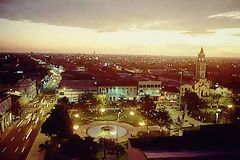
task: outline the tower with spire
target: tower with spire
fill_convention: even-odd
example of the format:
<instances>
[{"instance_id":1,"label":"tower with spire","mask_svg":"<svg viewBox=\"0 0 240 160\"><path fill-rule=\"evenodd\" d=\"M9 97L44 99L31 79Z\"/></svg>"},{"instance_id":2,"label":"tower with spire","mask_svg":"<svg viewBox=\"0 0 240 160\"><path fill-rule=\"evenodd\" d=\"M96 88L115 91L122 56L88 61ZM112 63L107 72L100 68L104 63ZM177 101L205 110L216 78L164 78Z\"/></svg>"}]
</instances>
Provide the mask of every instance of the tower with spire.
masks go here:
<instances>
[{"instance_id":1,"label":"tower with spire","mask_svg":"<svg viewBox=\"0 0 240 160\"><path fill-rule=\"evenodd\" d=\"M206 61L205 54L202 46L201 49L199 53L198 54L198 58L196 62L195 78L197 80L201 79L205 79L206 77Z\"/></svg>"}]
</instances>

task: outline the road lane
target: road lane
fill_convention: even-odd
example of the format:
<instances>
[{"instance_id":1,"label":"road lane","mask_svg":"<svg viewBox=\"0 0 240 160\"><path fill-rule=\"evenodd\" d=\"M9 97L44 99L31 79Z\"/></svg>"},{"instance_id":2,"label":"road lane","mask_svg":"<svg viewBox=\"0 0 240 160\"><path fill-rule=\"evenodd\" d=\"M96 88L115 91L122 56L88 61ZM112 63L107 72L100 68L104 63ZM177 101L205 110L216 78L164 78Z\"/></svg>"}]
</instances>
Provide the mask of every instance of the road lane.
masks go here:
<instances>
[{"instance_id":1,"label":"road lane","mask_svg":"<svg viewBox=\"0 0 240 160\"><path fill-rule=\"evenodd\" d=\"M25 116L29 113L35 114L35 119L30 121L30 123L27 123L28 119L23 118L20 122L13 127L11 131L6 135L4 139L1 140L0 145L0 160L25 160L41 128L42 123L44 122L47 116L47 114L51 109L54 105L55 104L50 102L51 99L55 98L55 95L53 94L54 95L42 96L39 98L39 102L37 104L34 108L29 108L28 112ZM32 129L32 131L28 138L26 140L27 134L28 134L30 129ZM44 114L44 117L40 113L41 109ZM41 103L43 100L45 104ZM29 119L31 118L32 120L32 115Z\"/></svg>"},{"instance_id":2,"label":"road lane","mask_svg":"<svg viewBox=\"0 0 240 160\"><path fill-rule=\"evenodd\" d=\"M21 131L19 132L11 132L12 136L16 137L12 142L10 141L9 143L9 139L4 139L4 140L1 144L1 149L3 146L3 152L1 152L0 157L0 159L18 160L22 160L26 159L27 156L36 137L39 131L42 124L43 120L39 120L39 122L35 124L34 121L27 125L28 124L23 125ZM26 139L27 134L28 134L31 129L32 129L32 131L28 138Z\"/></svg>"}]
</instances>

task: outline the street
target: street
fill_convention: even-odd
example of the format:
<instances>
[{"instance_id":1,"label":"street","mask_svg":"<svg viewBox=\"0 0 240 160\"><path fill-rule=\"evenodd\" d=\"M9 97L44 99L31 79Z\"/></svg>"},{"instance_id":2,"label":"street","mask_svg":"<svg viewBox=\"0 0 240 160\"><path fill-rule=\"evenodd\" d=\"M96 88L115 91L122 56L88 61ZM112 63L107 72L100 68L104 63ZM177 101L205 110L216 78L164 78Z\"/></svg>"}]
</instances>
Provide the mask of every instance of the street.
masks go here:
<instances>
[{"instance_id":1,"label":"street","mask_svg":"<svg viewBox=\"0 0 240 160\"><path fill-rule=\"evenodd\" d=\"M48 115L47 113L49 113L56 103L56 94L47 94L43 92L48 91L55 91L62 77L56 71L52 71L51 76L45 82L45 86L42 91L43 93L37 95L34 100L26 104L22 110L20 118L22 118L11 125L13 125L2 139L0 139L0 160L25 160L28 155L35 140L37 135L40 131L42 123L44 122Z\"/></svg>"},{"instance_id":2,"label":"street","mask_svg":"<svg viewBox=\"0 0 240 160\"><path fill-rule=\"evenodd\" d=\"M39 132L42 124L46 118L47 114L52 108L55 104L50 102L54 98L53 96L46 98L45 95L37 105L37 108L33 108L28 112L30 113L34 113L29 117L28 115L12 128L12 129L2 140L0 144L0 159L3 160L25 160L37 135ZM45 101L42 104L41 101Z\"/></svg>"}]
</instances>

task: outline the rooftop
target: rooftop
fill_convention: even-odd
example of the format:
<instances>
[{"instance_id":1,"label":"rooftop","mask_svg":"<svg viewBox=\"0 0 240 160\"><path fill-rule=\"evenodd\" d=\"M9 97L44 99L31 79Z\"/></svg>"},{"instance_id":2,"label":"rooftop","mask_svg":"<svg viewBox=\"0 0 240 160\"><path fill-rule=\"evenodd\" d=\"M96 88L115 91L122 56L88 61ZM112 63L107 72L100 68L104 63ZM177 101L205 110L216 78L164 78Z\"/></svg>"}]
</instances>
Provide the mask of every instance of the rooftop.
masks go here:
<instances>
[{"instance_id":1,"label":"rooftop","mask_svg":"<svg viewBox=\"0 0 240 160\"><path fill-rule=\"evenodd\" d=\"M214 126L205 126L200 128L200 130L192 131L185 132L183 136L160 137L144 138L133 138L128 141L132 147L142 150L148 159L170 158L199 157L223 156L227 155L236 156L240 157L240 141L239 137L240 133L240 127L235 125L216 125Z\"/></svg>"},{"instance_id":2,"label":"rooftop","mask_svg":"<svg viewBox=\"0 0 240 160\"><path fill-rule=\"evenodd\" d=\"M65 80L92 80L94 79L92 75L88 73L84 73L80 72L67 70L68 71L65 71L62 75L62 79Z\"/></svg>"},{"instance_id":3,"label":"rooftop","mask_svg":"<svg viewBox=\"0 0 240 160\"><path fill-rule=\"evenodd\" d=\"M97 88L96 84L95 86L95 81L91 80L61 80L60 85L59 83L59 88L68 88L80 90L96 90Z\"/></svg>"},{"instance_id":4,"label":"rooftop","mask_svg":"<svg viewBox=\"0 0 240 160\"><path fill-rule=\"evenodd\" d=\"M136 86L137 88L138 83L137 81L129 80L118 80L120 81L114 80L109 80L105 81L100 81L98 82L98 86Z\"/></svg>"},{"instance_id":5,"label":"rooftop","mask_svg":"<svg viewBox=\"0 0 240 160\"><path fill-rule=\"evenodd\" d=\"M177 87L171 86L165 86L161 89L166 92L179 93L179 89Z\"/></svg>"}]
</instances>

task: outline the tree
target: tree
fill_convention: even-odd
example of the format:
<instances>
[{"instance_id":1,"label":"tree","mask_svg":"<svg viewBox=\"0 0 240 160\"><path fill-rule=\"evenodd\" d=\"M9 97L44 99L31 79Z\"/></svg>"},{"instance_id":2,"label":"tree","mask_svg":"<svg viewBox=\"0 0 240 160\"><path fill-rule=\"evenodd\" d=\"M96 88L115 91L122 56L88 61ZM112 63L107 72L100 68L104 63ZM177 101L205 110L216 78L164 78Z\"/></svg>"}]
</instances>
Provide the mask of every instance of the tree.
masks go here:
<instances>
[{"instance_id":1,"label":"tree","mask_svg":"<svg viewBox=\"0 0 240 160\"><path fill-rule=\"evenodd\" d=\"M156 107L156 105L150 97L149 95L144 95L146 96L142 97L140 101L141 101L141 113L146 114L148 114L155 111Z\"/></svg>"},{"instance_id":2,"label":"tree","mask_svg":"<svg viewBox=\"0 0 240 160\"><path fill-rule=\"evenodd\" d=\"M91 109L93 105L94 107L98 105L99 101L97 99L93 94L94 93L83 93L83 94L79 96L79 103L81 107L82 110L83 108L86 112L86 109Z\"/></svg>"},{"instance_id":3,"label":"tree","mask_svg":"<svg viewBox=\"0 0 240 160\"><path fill-rule=\"evenodd\" d=\"M70 104L69 99L70 98L65 97L61 97L63 98L58 99L58 104L60 105L64 105L65 106Z\"/></svg>"},{"instance_id":4,"label":"tree","mask_svg":"<svg viewBox=\"0 0 240 160\"><path fill-rule=\"evenodd\" d=\"M210 96L210 105L213 106L211 105L215 105L219 106L219 104L221 96L220 94L214 94Z\"/></svg>"},{"instance_id":5,"label":"tree","mask_svg":"<svg viewBox=\"0 0 240 160\"><path fill-rule=\"evenodd\" d=\"M220 97L219 102L219 104L224 106L233 105L234 103L234 99L231 97Z\"/></svg>"},{"instance_id":6,"label":"tree","mask_svg":"<svg viewBox=\"0 0 240 160\"><path fill-rule=\"evenodd\" d=\"M83 93L79 98L79 100L85 102L90 102L94 100L92 99L95 99L94 95L92 94L94 93Z\"/></svg>"},{"instance_id":7,"label":"tree","mask_svg":"<svg viewBox=\"0 0 240 160\"><path fill-rule=\"evenodd\" d=\"M156 109L156 105L153 100L148 96L150 95L145 95L147 96L142 97L140 107L140 111L141 113L145 118L150 120L155 123L159 125L167 125L172 122L169 113L165 110L158 110Z\"/></svg>"},{"instance_id":8,"label":"tree","mask_svg":"<svg viewBox=\"0 0 240 160\"><path fill-rule=\"evenodd\" d=\"M56 109L51 110L51 111L50 115L42 125L41 129L41 133L43 133L48 136L53 137L66 138L72 135L73 131L72 130L72 124L71 119L68 113L66 108L64 106L60 105L56 105L55 108Z\"/></svg>"},{"instance_id":9,"label":"tree","mask_svg":"<svg viewBox=\"0 0 240 160\"><path fill-rule=\"evenodd\" d=\"M64 142L60 148L60 153L67 156L72 159L85 160L96 160L96 156L99 148L99 146L97 142L94 142L93 138L87 137L84 139L80 138L78 135L74 134L65 142Z\"/></svg>"},{"instance_id":10,"label":"tree","mask_svg":"<svg viewBox=\"0 0 240 160\"><path fill-rule=\"evenodd\" d=\"M103 152L104 156L105 159L107 154L109 156L110 156L114 159L120 158L120 156L125 155L126 155L126 153L125 148L121 145L117 143L114 140L110 139L101 138L99 141L100 149L101 147L101 152Z\"/></svg>"},{"instance_id":11,"label":"tree","mask_svg":"<svg viewBox=\"0 0 240 160\"><path fill-rule=\"evenodd\" d=\"M168 112L168 111L161 109L163 110L158 110L157 114L158 115L154 117L156 118L155 121L156 121L158 125L170 124L172 121L172 120Z\"/></svg>"},{"instance_id":12,"label":"tree","mask_svg":"<svg viewBox=\"0 0 240 160\"><path fill-rule=\"evenodd\" d=\"M109 106L110 102L110 101L106 95L97 95L96 97L97 103L96 104L96 108L99 108L97 109L101 108L105 108Z\"/></svg>"},{"instance_id":13,"label":"tree","mask_svg":"<svg viewBox=\"0 0 240 160\"><path fill-rule=\"evenodd\" d=\"M184 105L187 105L187 109L190 111L193 111L199 109L201 104L201 100L195 92L186 92L182 98L182 101Z\"/></svg>"}]
</instances>

